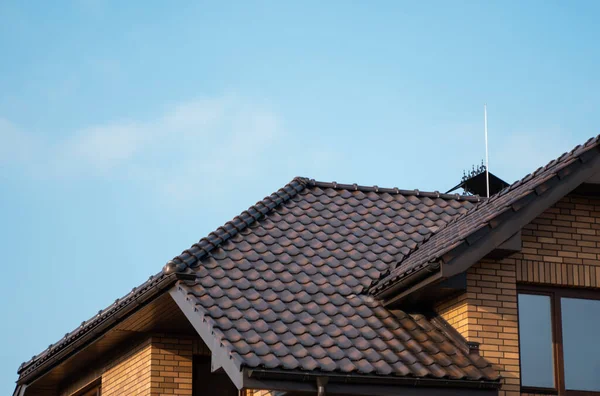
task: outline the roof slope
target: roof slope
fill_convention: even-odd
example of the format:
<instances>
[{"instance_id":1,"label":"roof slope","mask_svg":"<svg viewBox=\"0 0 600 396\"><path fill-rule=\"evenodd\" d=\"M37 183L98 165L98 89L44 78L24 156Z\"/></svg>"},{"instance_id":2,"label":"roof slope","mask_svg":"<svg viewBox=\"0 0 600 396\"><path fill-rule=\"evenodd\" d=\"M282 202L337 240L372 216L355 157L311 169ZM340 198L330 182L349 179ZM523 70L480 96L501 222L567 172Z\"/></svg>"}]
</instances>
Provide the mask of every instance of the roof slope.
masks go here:
<instances>
[{"instance_id":1,"label":"roof slope","mask_svg":"<svg viewBox=\"0 0 600 396\"><path fill-rule=\"evenodd\" d=\"M483 358L469 354L464 344L420 315L411 316L395 310L394 315L371 297L360 294L384 271L454 218L473 208L480 198L455 195L318 182L297 177L283 188L254 205L167 263L161 272L87 321L43 352L21 365L19 382L30 382L58 361L62 361L110 328L116 317L125 317L139 302L152 298L178 279L189 279L178 284L201 317L210 324L214 335L238 366L404 375L408 376L478 380L494 380L498 375Z\"/></svg>"},{"instance_id":2,"label":"roof slope","mask_svg":"<svg viewBox=\"0 0 600 396\"><path fill-rule=\"evenodd\" d=\"M361 294L379 275L431 233L474 206L479 198L316 182L297 178L286 187L249 210L236 219L212 237L214 242L201 241L200 245L174 259L170 267L195 271L196 280L179 283L179 289L212 329L212 333L237 366L311 370L333 372L479 380L497 379L497 374L483 358L466 353L463 345L456 344L421 315L413 317L402 312L390 312L370 296ZM275 205L270 204L277 196L280 201Z\"/></svg>"},{"instance_id":3,"label":"roof slope","mask_svg":"<svg viewBox=\"0 0 600 396\"><path fill-rule=\"evenodd\" d=\"M444 255L456 249L462 249L475 242L491 228L496 228L506 215L518 211L526 205L532 202L535 197L543 194L563 177L556 177L562 172L573 165L587 161L599 153L591 150L598 147L599 137L589 139L584 145L578 146L530 174L487 199L485 199L448 223L420 244L402 259L398 260L388 273L374 283L370 290L375 293L404 277L432 264L437 265Z\"/></svg>"}]
</instances>

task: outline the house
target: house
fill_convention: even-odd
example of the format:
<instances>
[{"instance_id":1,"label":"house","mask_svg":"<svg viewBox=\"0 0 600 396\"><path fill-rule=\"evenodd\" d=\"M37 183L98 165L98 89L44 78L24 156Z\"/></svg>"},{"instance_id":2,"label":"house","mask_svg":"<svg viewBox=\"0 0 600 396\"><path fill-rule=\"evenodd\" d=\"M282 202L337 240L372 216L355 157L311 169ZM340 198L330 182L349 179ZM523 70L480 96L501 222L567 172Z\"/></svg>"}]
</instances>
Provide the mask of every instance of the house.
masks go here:
<instances>
[{"instance_id":1,"label":"house","mask_svg":"<svg viewBox=\"0 0 600 396\"><path fill-rule=\"evenodd\" d=\"M306 395L550 395L600 394L600 344L595 336L600 326L600 148L597 136L488 198L320 182L299 177L207 236L169 262L154 276L79 326L50 347L20 366L15 396L46 395Z\"/></svg>"}]
</instances>

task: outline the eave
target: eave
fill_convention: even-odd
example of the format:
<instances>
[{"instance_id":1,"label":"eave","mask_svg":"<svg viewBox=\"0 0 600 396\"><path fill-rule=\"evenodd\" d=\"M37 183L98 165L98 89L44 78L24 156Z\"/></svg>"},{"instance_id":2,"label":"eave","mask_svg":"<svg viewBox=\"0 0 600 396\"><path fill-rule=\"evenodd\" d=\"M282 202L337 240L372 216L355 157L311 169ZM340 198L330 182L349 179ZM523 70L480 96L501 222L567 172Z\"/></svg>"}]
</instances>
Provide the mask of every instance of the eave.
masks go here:
<instances>
[{"instance_id":1,"label":"eave","mask_svg":"<svg viewBox=\"0 0 600 396\"><path fill-rule=\"evenodd\" d=\"M335 394L392 396L397 394L419 396L435 394L440 395L496 395L501 385L500 381L478 381L456 380L444 378L422 378L391 376L383 376L352 374L327 373L244 368L242 372L243 382L243 388L248 389L280 390L302 392L316 392L318 384L324 387L325 394L333 393Z\"/></svg>"},{"instance_id":2,"label":"eave","mask_svg":"<svg viewBox=\"0 0 600 396\"><path fill-rule=\"evenodd\" d=\"M70 333L67 333L64 338L28 362L22 364L18 371L19 375L17 382L18 386L32 383L62 362L70 358L95 342L103 335L134 313L155 299L179 279L185 279L187 275L176 273L168 274L159 273L138 287L133 289L128 295L118 300L112 305L87 321L83 322L81 326Z\"/></svg>"}]
</instances>

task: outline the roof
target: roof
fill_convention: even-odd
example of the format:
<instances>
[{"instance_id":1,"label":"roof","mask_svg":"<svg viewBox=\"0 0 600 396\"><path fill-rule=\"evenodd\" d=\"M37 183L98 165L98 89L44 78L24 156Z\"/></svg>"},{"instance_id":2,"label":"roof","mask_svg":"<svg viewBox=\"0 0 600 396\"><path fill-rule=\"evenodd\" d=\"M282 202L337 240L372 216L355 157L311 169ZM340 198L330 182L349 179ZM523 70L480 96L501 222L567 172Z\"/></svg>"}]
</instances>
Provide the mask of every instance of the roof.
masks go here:
<instances>
[{"instance_id":1,"label":"roof","mask_svg":"<svg viewBox=\"0 0 600 396\"><path fill-rule=\"evenodd\" d=\"M297 177L290 184L251 208L173 260L165 270L193 270L196 278L178 283L178 289L219 343L220 352L231 359L237 367L259 367L273 369L440 378L463 380L495 380L499 376L482 357L468 353L466 346L454 341L422 315L409 315L401 311L391 312L364 290L389 266L455 217L474 207L480 198L319 182Z\"/></svg>"},{"instance_id":2,"label":"roof","mask_svg":"<svg viewBox=\"0 0 600 396\"><path fill-rule=\"evenodd\" d=\"M489 236L501 228L507 237L533 216L589 178L600 165L597 136L487 199L479 197L321 182L299 177L216 230L165 265L162 271L105 309L19 368L20 380L29 380L56 359L64 359L77 348L85 345L143 302L168 289L178 280L176 291L209 329L221 353L233 362L238 369L243 367L368 375L442 378L457 380L496 380L498 375L484 359L469 351L463 340L448 333L436 320L426 315L389 310L376 296L410 275L425 270L436 271L463 252L472 250L485 239L493 239L480 252L487 252L502 242L502 238Z\"/></svg>"},{"instance_id":3,"label":"roof","mask_svg":"<svg viewBox=\"0 0 600 396\"><path fill-rule=\"evenodd\" d=\"M380 274L426 239L428 235L443 227L455 217L465 213L480 201L478 197L342 184L317 182L304 178L296 178L282 189L254 205L170 261L161 272L86 322L45 351L20 367L20 378L31 376L53 358L64 358L61 353L101 332L113 316L123 317L125 308L146 298L145 294L158 292L179 278L177 288L209 327L222 352L232 360L238 368L245 367L326 372L439 378L461 380L496 380L499 376L484 359L476 354L470 354L464 340L451 336L433 320L423 315L388 310L364 292Z\"/></svg>"},{"instance_id":4,"label":"roof","mask_svg":"<svg viewBox=\"0 0 600 396\"><path fill-rule=\"evenodd\" d=\"M440 319L423 312L392 311L379 296L396 285L406 286L404 279L416 273L439 272L459 257L462 265L472 265L460 255L471 251L471 262L491 250L539 213L593 175L600 166L597 136L487 199L477 197L322 182L297 177L283 188L254 205L166 264L162 271L105 309L19 368L20 383L28 382L50 367L53 361L65 359L78 348L83 348L142 303L168 290L189 319L191 315L209 331L200 333L212 352L233 362L234 367L268 370L422 378L440 378L458 381L495 381L499 376L481 356L470 353L464 340L440 324Z\"/></svg>"},{"instance_id":5,"label":"roof","mask_svg":"<svg viewBox=\"0 0 600 396\"><path fill-rule=\"evenodd\" d=\"M520 225L532 219L521 216L527 206L538 206L529 217L536 216L551 205L540 205L539 199L565 179L579 170L587 170L582 174L582 178L575 179L559 194L555 195L555 201L584 181L596 169L582 166L593 158L598 158L598 145L600 137L590 138L586 143L564 154L492 196L471 207L436 231L430 234L413 249L392 265L388 273L382 273L382 277L371 286L370 291L376 294L415 272L431 267L440 268L440 262L448 262L462 251L472 246L489 233L507 221L509 217L519 212L520 221L508 233L518 231ZM500 244L503 240L497 240L496 245Z\"/></svg>"}]
</instances>

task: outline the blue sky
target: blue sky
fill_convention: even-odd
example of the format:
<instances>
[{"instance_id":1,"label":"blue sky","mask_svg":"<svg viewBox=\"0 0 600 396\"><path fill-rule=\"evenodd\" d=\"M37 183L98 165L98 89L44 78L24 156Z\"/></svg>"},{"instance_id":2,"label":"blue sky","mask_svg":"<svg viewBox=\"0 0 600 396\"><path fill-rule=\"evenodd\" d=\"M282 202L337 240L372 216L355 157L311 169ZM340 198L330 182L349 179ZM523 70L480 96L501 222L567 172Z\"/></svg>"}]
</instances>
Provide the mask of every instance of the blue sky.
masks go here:
<instances>
[{"instance_id":1,"label":"blue sky","mask_svg":"<svg viewBox=\"0 0 600 396\"><path fill-rule=\"evenodd\" d=\"M459 181L463 170L483 159L483 103L489 104L490 169L510 183L599 132L597 122L600 99L599 5L592 2L529 1L525 2L420 2L277 1L203 2L114 1L30 2L0 0L0 245L4 280L0 295L3 324L0 328L0 394L13 392L17 366L162 268L164 263L226 221L298 175L323 180L413 189L445 191Z\"/></svg>"}]
</instances>

